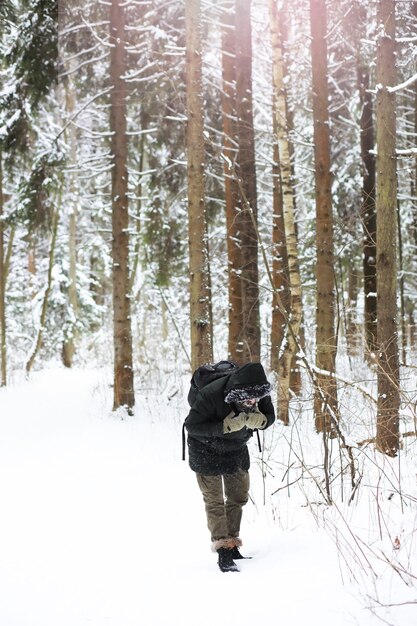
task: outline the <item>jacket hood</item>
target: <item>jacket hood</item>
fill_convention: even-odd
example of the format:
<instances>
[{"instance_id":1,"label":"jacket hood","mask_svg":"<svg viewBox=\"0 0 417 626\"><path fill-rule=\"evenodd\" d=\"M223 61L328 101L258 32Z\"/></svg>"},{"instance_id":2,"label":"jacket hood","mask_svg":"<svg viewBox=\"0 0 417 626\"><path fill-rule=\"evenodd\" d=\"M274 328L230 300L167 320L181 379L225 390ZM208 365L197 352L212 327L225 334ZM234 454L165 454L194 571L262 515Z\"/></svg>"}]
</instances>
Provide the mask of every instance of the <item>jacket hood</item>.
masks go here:
<instances>
[{"instance_id":1,"label":"jacket hood","mask_svg":"<svg viewBox=\"0 0 417 626\"><path fill-rule=\"evenodd\" d=\"M272 387L267 378L262 364L254 362L246 364L239 368L235 373L231 374L225 388L225 402L230 403L241 402L249 398L255 398L258 400L270 394Z\"/></svg>"}]
</instances>

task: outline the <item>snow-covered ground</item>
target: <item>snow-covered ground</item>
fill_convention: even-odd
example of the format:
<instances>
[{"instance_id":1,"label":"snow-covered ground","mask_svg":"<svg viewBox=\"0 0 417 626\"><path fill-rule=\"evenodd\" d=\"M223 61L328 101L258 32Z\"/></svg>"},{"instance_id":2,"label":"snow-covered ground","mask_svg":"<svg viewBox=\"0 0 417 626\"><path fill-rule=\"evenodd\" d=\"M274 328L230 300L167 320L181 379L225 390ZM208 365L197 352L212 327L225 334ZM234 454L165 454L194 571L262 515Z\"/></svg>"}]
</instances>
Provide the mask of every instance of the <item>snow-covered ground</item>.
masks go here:
<instances>
[{"instance_id":1,"label":"snow-covered ground","mask_svg":"<svg viewBox=\"0 0 417 626\"><path fill-rule=\"evenodd\" d=\"M201 497L193 474L181 457L181 424L187 410L181 385L177 394L157 391L138 393L136 415L123 420L111 412L111 378L106 370L63 370L58 368L35 373L30 381L15 382L0 392L0 626L168 626L174 623L183 626L242 626L288 624L292 626L372 626L379 624L414 626L417 622L417 532L416 445L402 455L402 481L405 495L402 499L389 472L398 472L398 461L378 464L379 481L374 490L365 471L356 501L350 507L336 497L333 507L323 503L310 469L296 476L297 458L290 453L289 430L277 424L269 435L261 466L255 442L252 446L251 500L245 509L242 531L243 551L254 559L238 563L242 572L221 574L212 555ZM320 448L317 436L312 434L306 445ZM368 452L369 464L375 466L374 453ZM386 481L395 485L387 496Z\"/></svg>"}]
</instances>

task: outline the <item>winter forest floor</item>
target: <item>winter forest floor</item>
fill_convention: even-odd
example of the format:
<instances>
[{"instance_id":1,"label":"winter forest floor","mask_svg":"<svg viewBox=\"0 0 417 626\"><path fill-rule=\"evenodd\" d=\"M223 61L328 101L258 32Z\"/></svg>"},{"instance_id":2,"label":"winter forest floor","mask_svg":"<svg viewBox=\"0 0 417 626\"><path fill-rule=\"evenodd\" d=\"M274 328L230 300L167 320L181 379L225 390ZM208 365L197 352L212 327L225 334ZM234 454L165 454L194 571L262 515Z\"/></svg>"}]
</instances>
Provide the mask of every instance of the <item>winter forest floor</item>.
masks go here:
<instances>
[{"instance_id":1,"label":"winter forest floor","mask_svg":"<svg viewBox=\"0 0 417 626\"><path fill-rule=\"evenodd\" d=\"M322 491L321 442L310 426L312 419L300 419L297 428L275 425L265 439L262 456L252 443L251 500L246 507L242 526L243 552L254 558L239 564L241 574L221 574L212 555L202 502L193 474L181 457L181 425L186 412L186 380L171 378L163 390L139 390L135 416L124 419L111 412L111 377L106 370L65 370L55 368L35 373L29 382L15 378L9 388L0 390L0 622L1 626L158 626L208 626L290 624L294 626L373 626L379 624L415 626L417 619L417 533L416 443L410 437L398 460L384 460L370 448L355 458L362 478L352 504L343 493L350 476L335 471L340 454L335 451L333 506L325 504Z\"/></svg>"}]
</instances>

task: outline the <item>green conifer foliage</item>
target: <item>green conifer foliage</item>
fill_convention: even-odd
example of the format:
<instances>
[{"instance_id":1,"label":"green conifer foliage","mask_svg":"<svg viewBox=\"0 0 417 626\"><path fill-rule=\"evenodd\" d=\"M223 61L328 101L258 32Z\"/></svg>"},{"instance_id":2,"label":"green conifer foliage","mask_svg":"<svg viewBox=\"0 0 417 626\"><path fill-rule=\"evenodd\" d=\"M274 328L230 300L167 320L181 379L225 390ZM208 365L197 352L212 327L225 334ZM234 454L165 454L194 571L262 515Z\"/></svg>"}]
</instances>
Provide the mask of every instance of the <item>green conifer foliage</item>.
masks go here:
<instances>
[{"instance_id":1,"label":"green conifer foliage","mask_svg":"<svg viewBox=\"0 0 417 626\"><path fill-rule=\"evenodd\" d=\"M26 0L18 4L14 12L8 2L2 12L7 13L4 18L5 32L10 35L11 44L2 50L1 65L5 67L6 81L5 88L0 98L0 125L2 129L0 141L6 151L8 160L13 162L16 152L25 152L29 146L29 136L33 116L40 102L48 93L57 80L58 56L58 4L56 0Z\"/></svg>"}]
</instances>

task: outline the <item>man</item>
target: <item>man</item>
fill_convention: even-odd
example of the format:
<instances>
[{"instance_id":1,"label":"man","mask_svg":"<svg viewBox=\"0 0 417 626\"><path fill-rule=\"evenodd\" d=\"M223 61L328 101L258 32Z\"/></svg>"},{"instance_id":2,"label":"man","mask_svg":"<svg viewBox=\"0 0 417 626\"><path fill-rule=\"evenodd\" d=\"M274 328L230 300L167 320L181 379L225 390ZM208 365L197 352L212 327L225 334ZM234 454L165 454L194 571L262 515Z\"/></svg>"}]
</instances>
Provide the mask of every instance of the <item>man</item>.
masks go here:
<instances>
[{"instance_id":1,"label":"man","mask_svg":"<svg viewBox=\"0 0 417 626\"><path fill-rule=\"evenodd\" d=\"M239 537L242 509L248 500L250 462L247 442L252 437L254 429L265 429L275 421L275 412L270 398L271 386L260 363L249 363L208 384L199 391L185 422L188 433L189 465L197 476L197 481L204 498L208 527L211 534L212 549L218 553L218 564L221 571L239 571L233 559L243 558L238 549L242 544Z\"/></svg>"}]
</instances>

